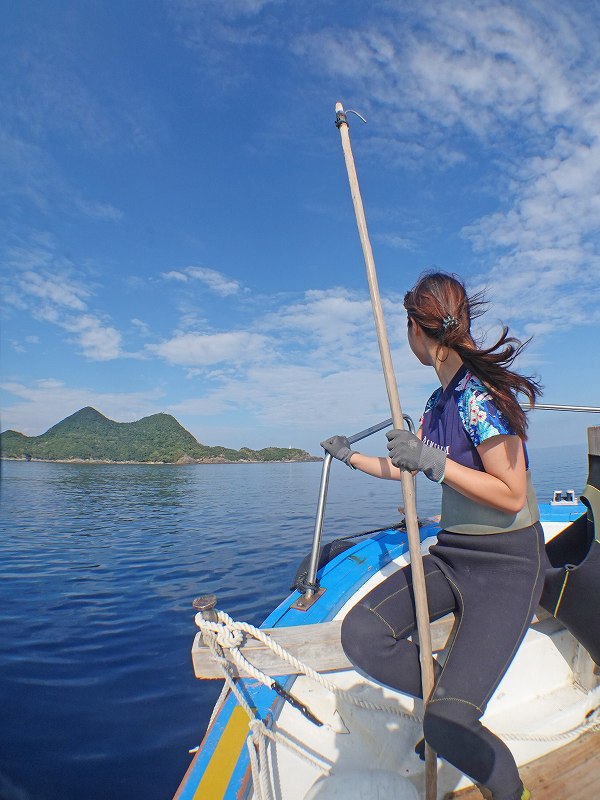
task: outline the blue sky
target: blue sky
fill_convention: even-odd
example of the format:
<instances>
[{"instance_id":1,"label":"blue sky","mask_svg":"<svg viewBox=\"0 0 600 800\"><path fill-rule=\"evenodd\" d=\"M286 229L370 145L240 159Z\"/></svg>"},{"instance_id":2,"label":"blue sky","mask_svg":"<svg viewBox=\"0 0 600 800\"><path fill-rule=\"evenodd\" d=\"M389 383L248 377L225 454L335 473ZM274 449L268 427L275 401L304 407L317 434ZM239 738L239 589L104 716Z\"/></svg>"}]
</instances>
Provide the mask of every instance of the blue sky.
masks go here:
<instances>
[{"instance_id":1,"label":"blue sky","mask_svg":"<svg viewBox=\"0 0 600 800\"><path fill-rule=\"evenodd\" d=\"M333 109L338 100L368 120L351 119L350 130L404 411L416 417L435 385L435 374L418 364L407 348L402 296L423 269L434 267L460 273L472 290L487 286L491 304L485 323L490 338L503 320L518 337L535 336L518 368L542 378L545 402L600 405L597 345L600 333L600 6L586 2L434 2L245 0L43 1L4 4L0 44L0 187L2 247L2 425L35 436L86 404L123 423L163 410L176 416L201 442L239 447L298 446L317 454L319 440L335 432L352 433L389 416L358 236ZM585 426L599 422L591 415L555 415L539 411L531 422L532 447L585 440Z\"/></svg>"}]
</instances>

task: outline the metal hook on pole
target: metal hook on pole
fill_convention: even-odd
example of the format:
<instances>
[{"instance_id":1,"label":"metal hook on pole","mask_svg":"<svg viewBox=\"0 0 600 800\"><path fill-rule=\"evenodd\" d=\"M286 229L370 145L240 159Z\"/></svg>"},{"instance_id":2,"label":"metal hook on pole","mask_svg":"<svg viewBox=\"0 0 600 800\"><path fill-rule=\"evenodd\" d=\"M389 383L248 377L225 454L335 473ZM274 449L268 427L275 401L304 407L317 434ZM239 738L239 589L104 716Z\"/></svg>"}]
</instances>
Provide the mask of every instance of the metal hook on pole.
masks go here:
<instances>
[{"instance_id":1,"label":"metal hook on pole","mask_svg":"<svg viewBox=\"0 0 600 800\"><path fill-rule=\"evenodd\" d=\"M354 114L366 124L367 124L367 120L358 112L354 110L350 109L346 110L340 109L339 111L336 107L336 115L335 124L339 129L342 124L349 126L347 115L351 113Z\"/></svg>"}]
</instances>

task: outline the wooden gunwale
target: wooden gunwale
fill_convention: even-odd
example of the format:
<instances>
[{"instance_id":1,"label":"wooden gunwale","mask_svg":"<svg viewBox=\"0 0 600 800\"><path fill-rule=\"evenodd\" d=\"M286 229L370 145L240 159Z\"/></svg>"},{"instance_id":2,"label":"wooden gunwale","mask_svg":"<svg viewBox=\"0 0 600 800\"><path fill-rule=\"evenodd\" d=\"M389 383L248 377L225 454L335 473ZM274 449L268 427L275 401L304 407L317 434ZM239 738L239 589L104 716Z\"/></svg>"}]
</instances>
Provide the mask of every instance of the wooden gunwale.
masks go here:
<instances>
[{"instance_id":1,"label":"wooden gunwale","mask_svg":"<svg viewBox=\"0 0 600 800\"><path fill-rule=\"evenodd\" d=\"M318 672L350 669L354 668L341 647L341 619L303 626L262 629L262 633L266 634L294 656ZM251 664L269 675L289 675L298 674L299 670L288 663L280 660L267 646L252 638L248 638L240 647L241 652ZM214 660L211 652L198 632L195 639L192 650L192 659L196 677L202 679L222 679L223 675L221 667ZM432 648L435 653L446 647L454 625L454 614L449 614L430 624ZM551 616L540 607L531 625L535 627L546 620ZM239 676L238 669L226 649L224 655L230 662L232 675ZM561 623L557 622L555 627L562 628Z\"/></svg>"}]
</instances>

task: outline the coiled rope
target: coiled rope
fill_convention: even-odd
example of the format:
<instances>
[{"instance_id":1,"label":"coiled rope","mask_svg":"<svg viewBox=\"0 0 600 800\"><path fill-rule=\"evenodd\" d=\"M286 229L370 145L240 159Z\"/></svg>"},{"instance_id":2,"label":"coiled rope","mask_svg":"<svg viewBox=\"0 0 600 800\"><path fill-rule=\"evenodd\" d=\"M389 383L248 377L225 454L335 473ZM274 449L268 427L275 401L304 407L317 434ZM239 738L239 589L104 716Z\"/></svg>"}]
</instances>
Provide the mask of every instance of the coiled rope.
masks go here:
<instances>
[{"instance_id":1,"label":"coiled rope","mask_svg":"<svg viewBox=\"0 0 600 800\"><path fill-rule=\"evenodd\" d=\"M238 648L244 641L244 633L250 635L260 641L281 659L293 666L295 671L306 676L336 696L360 708L388 713L422 723L422 715L402 710L396 705L378 704L362 699L339 687L286 650L262 630L247 623L235 621L223 611L217 611L218 622L205 621L200 614L196 615L196 624L203 631L209 631L216 635L216 643L230 652L231 660L244 672L270 688L274 680L250 663Z\"/></svg>"}]
</instances>

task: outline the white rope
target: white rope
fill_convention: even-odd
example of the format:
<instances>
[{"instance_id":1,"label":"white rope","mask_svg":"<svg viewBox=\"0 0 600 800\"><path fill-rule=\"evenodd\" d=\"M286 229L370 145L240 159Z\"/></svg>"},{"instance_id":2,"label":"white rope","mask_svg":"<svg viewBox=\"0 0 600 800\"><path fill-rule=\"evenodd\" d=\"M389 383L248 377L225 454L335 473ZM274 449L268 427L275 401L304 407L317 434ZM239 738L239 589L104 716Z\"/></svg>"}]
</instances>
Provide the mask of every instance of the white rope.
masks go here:
<instances>
[{"instance_id":1,"label":"white rope","mask_svg":"<svg viewBox=\"0 0 600 800\"><path fill-rule=\"evenodd\" d=\"M592 724L584 723L576 727L558 734L549 735L537 734L521 734L499 733L497 735L504 739L518 741L537 741L542 742L565 741L575 738L581 734L598 730L600 730L600 721Z\"/></svg>"},{"instance_id":2,"label":"white rope","mask_svg":"<svg viewBox=\"0 0 600 800\"><path fill-rule=\"evenodd\" d=\"M591 712L586 720L582 723L566 731L554 734L501 733L496 734L504 739L518 741L538 741L542 742L563 741L567 741L584 733L600 730L600 708L596 708ZM593 696L598 693L600 687L594 690L589 694Z\"/></svg>"},{"instance_id":3,"label":"white rope","mask_svg":"<svg viewBox=\"0 0 600 800\"><path fill-rule=\"evenodd\" d=\"M272 789L272 777L269 770L269 762L267 750L267 741L269 740L276 744L280 744L290 749L301 759L325 775L331 773L331 765L320 761L315 757L306 752L306 748L297 744L281 734L268 728L262 720L256 718L250 722L251 735L246 739L253 771L253 787L256 795L255 800L273 800Z\"/></svg>"},{"instance_id":4,"label":"white rope","mask_svg":"<svg viewBox=\"0 0 600 800\"><path fill-rule=\"evenodd\" d=\"M248 715L250 732L247 742L252 772L253 786L257 800L273 800L272 783L268 765L267 740L271 740L290 749L312 766L320 770L322 774L328 774L331 768L306 751L306 747L301 747L282 735L268 728L264 721L255 714L232 676L231 665L222 653L222 646L230 646L232 653L242 641L242 635L232 630L231 634L216 635L209 625L200 625L204 641L210 649L214 659L222 668L225 685L217 703L222 705L229 690L233 693L238 703ZM217 712L213 711L211 723ZM268 677L256 670L263 677ZM272 680L266 684L271 686ZM196 615L204 622L200 615ZM250 663L243 659L251 667Z\"/></svg>"},{"instance_id":5,"label":"white rope","mask_svg":"<svg viewBox=\"0 0 600 800\"><path fill-rule=\"evenodd\" d=\"M203 631L209 631L216 635L218 644L229 650L232 659L242 671L250 675L269 688L274 680L258 669L247 660L238 647L243 641L242 632L251 635L270 649L282 660L294 667L295 671L308 677L334 695L360 708L391 714L421 723L423 718L419 713L402 710L399 706L377 704L358 697L328 680L309 666L298 659L286 650L267 634L258 628L247 623L235 621L226 612L217 611L218 622L211 622L203 619L201 614L196 615L196 624Z\"/></svg>"},{"instance_id":6,"label":"white rope","mask_svg":"<svg viewBox=\"0 0 600 800\"><path fill-rule=\"evenodd\" d=\"M328 773L332 768L332 764L328 762L323 756L318 756L307 752L305 745L296 743L282 732L273 730L267 727L263 723L264 729L262 732L264 736L274 742L283 744L312 766L317 768L324 774ZM249 725L252 729L255 723L252 721ZM255 721L262 722L260 719Z\"/></svg>"},{"instance_id":7,"label":"white rope","mask_svg":"<svg viewBox=\"0 0 600 800\"><path fill-rule=\"evenodd\" d=\"M271 788L271 778L268 768L268 758L266 748L266 737L263 730L265 727L261 720L255 719L250 723L251 733L247 740L249 749L254 752L257 774L258 772L260 791L260 800L273 800ZM257 786L253 772L253 787Z\"/></svg>"},{"instance_id":8,"label":"white rope","mask_svg":"<svg viewBox=\"0 0 600 800\"><path fill-rule=\"evenodd\" d=\"M229 696L230 688L227 683L225 683L217 700L213 709L209 722L208 727L210 727L224 704L227 697Z\"/></svg>"},{"instance_id":9,"label":"white rope","mask_svg":"<svg viewBox=\"0 0 600 800\"><path fill-rule=\"evenodd\" d=\"M253 782L254 800L264 800L260 778L260 772L261 772L256 749L252 736L248 736L246 741L251 767Z\"/></svg>"}]
</instances>

